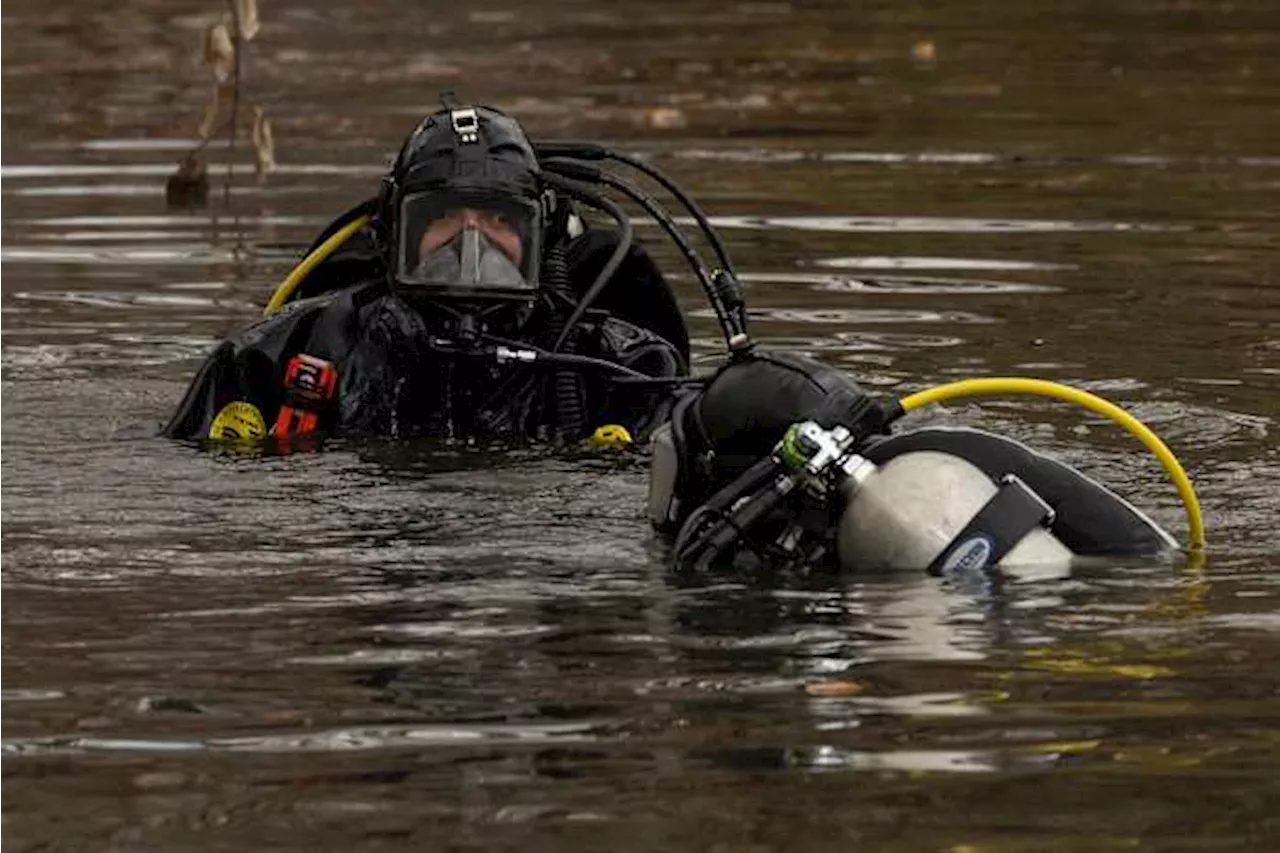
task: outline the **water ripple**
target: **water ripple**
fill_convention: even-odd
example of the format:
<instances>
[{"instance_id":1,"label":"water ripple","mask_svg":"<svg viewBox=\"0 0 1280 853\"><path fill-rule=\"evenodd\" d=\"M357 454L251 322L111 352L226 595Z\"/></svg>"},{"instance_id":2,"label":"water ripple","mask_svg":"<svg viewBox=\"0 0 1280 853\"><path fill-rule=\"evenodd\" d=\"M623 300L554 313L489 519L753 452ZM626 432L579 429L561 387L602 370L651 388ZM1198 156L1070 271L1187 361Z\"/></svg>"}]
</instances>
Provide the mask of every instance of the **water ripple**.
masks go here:
<instances>
[{"instance_id":1,"label":"water ripple","mask_svg":"<svg viewBox=\"0 0 1280 853\"><path fill-rule=\"evenodd\" d=\"M815 266L840 269L911 269L1002 270L1015 271L1076 269L1076 265L1014 260L936 257L884 256L823 258L810 261Z\"/></svg>"},{"instance_id":2,"label":"water ripple","mask_svg":"<svg viewBox=\"0 0 1280 853\"><path fill-rule=\"evenodd\" d=\"M170 264L208 265L212 263L236 260L236 253L232 247L221 248L208 244L188 244L162 248L152 245L145 248L70 246L50 248L5 245L0 251L0 260L7 263L100 264L123 265Z\"/></svg>"},{"instance_id":3,"label":"water ripple","mask_svg":"<svg viewBox=\"0 0 1280 853\"><path fill-rule=\"evenodd\" d=\"M255 304L244 300L198 296L191 293L162 293L128 292L98 290L78 292L44 292L36 293L24 291L12 294L13 299L26 302L70 304L106 308L127 308L139 306L187 309L219 307L241 309L253 309ZM201 287L192 290L202 290L207 288Z\"/></svg>"},{"instance_id":4,"label":"water ripple","mask_svg":"<svg viewBox=\"0 0 1280 853\"><path fill-rule=\"evenodd\" d=\"M747 273L742 276L744 283L778 285L795 284L806 285L811 290L830 293L863 292L914 294L930 295L939 294L969 294L1048 293L1061 292L1062 288L1058 286L1006 280L991 280L948 277L913 276L909 277L891 276L862 277L856 278L831 274L784 273Z\"/></svg>"},{"instance_id":5,"label":"water ripple","mask_svg":"<svg viewBox=\"0 0 1280 853\"><path fill-rule=\"evenodd\" d=\"M38 164L0 165L0 179L92 177L143 176L166 177L174 172L175 166L171 163L123 163L119 164ZM357 177L380 176L386 171L382 167L313 163L309 164L279 164L277 173L283 175L340 175ZM236 164L236 169L243 174L252 174L254 167L252 163Z\"/></svg>"},{"instance_id":6,"label":"water ripple","mask_svg":"<svg viewBox=\"0 0 1280 853\"><path fill-rule=\"evenodd\" d=\"M1155 167L1164 168L1180 165L1209 166L1221 165L1254 168L1280 168L1280 157L1258 156L1199 156L1183 157L1156 155L1105 155L1092 157L1053 155L1028 156L1024 154L972 151L922 151L918 152L854 150L832 151L774 148L709 148L689 147L673 153L677 159L748 163L781 163L804 162L900 165L908 164L988 166L992 165L1063 166L1076 167L1092 163L1145 168Z\"/></svg>"},{"instance_id":7,"label":"water ripple","mask_svg":"<svg viewBox=\"0 0 1280 853\"><path fill-rule=\"evenodd\" d=\"M455 724L357 727L281 734L200 739L173 739L119 738L73 735L5 739L1 748L11 756L99 752L173 753L198 751L279 753L304 752L342 752L405 748L487 745L592 743L601 740L601 731L606 725L604 721L574 723Z\"/></svg>"},{"instance_id":8,"label":"water ripple","mask_svg":"<svg viewBox=\"0 0 1280 853\"><path fill-rule=\"evenodd\" d=\"M926 216L831 216L729 216L711 217L711 222L719 228L756 230L785 229L808 231L854 233L1061 233L1129 232L1150 233L1190 231L1190 225L1098 221Z\"/></svg>"},{"instance_id":9,"label":"water ripple","mask_svg":"<svg viewBox=\"0 0 1280 853\"><path fill-rule=\"evenodd\" d=\"M934 323L959 324L984 324L997 322L992 318L968 312L919 309L841 309L831 308L817 309L781 308L749 309L748 318L764 322L778 322L850 325L857 324Z\"/></svg>"}]
</instances>

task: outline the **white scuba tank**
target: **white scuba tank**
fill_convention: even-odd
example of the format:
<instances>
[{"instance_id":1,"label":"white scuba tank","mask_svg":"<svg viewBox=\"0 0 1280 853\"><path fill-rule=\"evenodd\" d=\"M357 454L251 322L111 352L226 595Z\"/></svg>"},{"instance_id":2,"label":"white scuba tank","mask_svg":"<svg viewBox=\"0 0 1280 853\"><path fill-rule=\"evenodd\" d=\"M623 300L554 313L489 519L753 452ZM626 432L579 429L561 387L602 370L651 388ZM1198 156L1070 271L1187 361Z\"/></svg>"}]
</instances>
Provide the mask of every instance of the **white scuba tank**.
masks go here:
<instances>
[{"instance_id":1,"label":"white scuba tank","mask_svg":"<svg viewBox=\"0 0 1280 853\"><path fill-rule=\"evenodd\" d=\"M860 457L846 468L848 475L842 486L847 501L838 532L837 551L842 566L851 571L864 571L927 568L998 491L997 485L980 469L962 458L935 451L916 451L897 456L880 467ZM1066 564L1074 554L1044 527L1033 528L999 563L1009 565L1052 562Z\"/></svg>"}]
</instances>

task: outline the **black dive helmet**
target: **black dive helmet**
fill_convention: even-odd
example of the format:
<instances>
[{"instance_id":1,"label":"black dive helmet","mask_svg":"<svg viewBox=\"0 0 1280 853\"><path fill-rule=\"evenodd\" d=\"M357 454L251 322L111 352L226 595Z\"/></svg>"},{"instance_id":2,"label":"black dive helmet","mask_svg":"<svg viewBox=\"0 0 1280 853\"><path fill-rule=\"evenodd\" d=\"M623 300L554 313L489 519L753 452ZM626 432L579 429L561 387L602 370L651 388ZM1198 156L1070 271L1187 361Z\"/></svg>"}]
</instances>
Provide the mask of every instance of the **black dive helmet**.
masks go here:
<instances>
[{"instance_id":1,"label":"black dive helmet","mask_svg":"<svg viewBox=\"0 0 1280 853\"><path fill-rule=\"evenodd\" d=\"M535 151L518 123L505 113L487 106L445 108L425 118L405 142L383 184L378 202L379 218L383 224L388 275L392 285L407 293L468 299L530 300L537 291L546 227L542 179Z\"/></svg>"}]
</instances>

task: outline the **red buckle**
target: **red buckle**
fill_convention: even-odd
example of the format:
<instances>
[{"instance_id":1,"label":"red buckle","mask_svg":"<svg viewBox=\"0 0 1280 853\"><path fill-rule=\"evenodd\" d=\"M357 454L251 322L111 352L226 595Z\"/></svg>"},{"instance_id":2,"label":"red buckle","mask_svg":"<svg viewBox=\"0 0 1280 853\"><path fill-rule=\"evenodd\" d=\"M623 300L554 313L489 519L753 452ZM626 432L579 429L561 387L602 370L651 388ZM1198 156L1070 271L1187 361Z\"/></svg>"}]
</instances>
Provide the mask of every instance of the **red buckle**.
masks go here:
<instances>
[{"instance_id":1,"label":"red buckle","mask_svg":"<svg viewBox=\"0 0 1280 853\"><path fill-rule=\"evenodd\" d=\"M285 397L286 403L295 408L319 408L326 402L332 399L336 391L337 371L331 362L306 354L299 354L292 357L287 366L284 379Z\"/></svg>"},{"instance_id":2,"label":"red buckle","mask_svg":"<svg viewBox=\"0 0 1280 853\"><path fill-rule=\"evenodd\" d=\"M293 356L287 364L284 380L284 400L272 431L273 435L280 437L310 433L315 430L318 423L317 411L335 396L337 387L337 370L331 362L304 353Z\"/></svg>"}]
</instances>

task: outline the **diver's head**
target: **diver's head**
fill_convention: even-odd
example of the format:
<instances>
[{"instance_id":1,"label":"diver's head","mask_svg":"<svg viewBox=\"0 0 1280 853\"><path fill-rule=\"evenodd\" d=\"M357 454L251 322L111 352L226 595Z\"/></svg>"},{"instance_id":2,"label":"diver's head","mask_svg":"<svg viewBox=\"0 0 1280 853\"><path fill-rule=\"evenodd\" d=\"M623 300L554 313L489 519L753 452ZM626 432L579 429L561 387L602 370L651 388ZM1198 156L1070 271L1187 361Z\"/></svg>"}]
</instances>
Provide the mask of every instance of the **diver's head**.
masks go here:
<instances>
[{"instance_id":1,"label":"diver's head","mask_svg":"<svg viewBox=\"0 0 1280 853\"><path fill-rule=\"evenodd\" d=\"M392 287L411 300L488 309L502 302L528 305L536 295L546 225L542 182L536 155L518 122L494 108L482 107L446 108L424 119L405 143L384 183L379 214L387 230L387 263Z\"/></svg>"}]
</instances>

